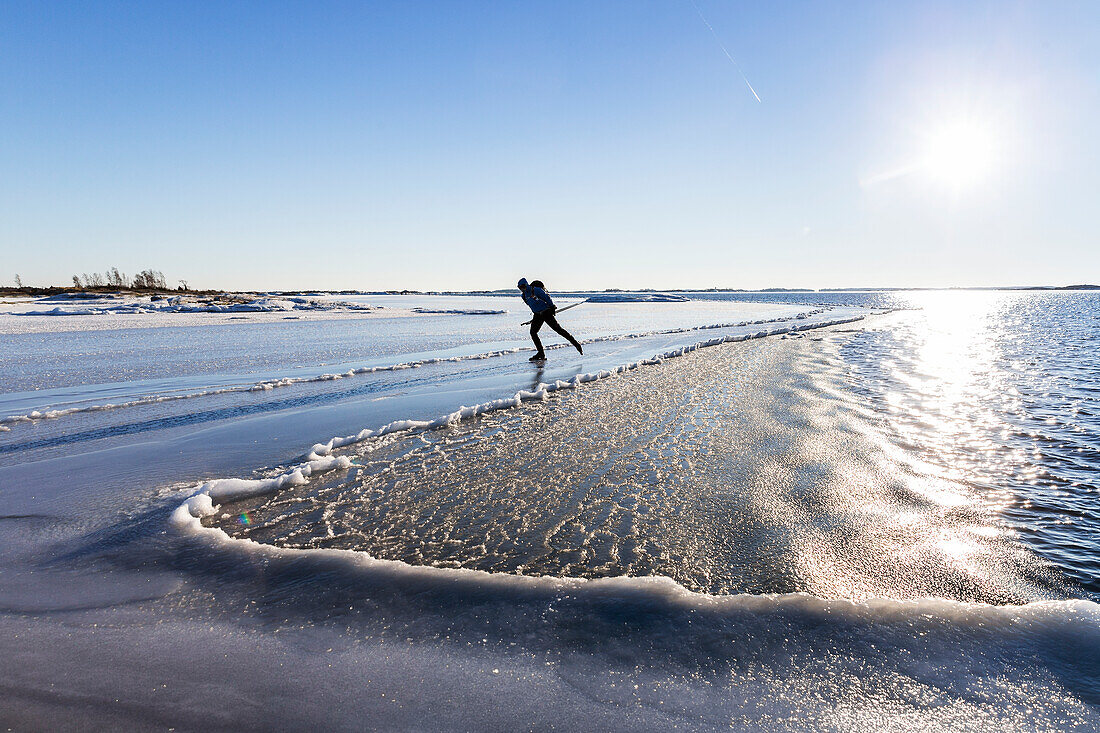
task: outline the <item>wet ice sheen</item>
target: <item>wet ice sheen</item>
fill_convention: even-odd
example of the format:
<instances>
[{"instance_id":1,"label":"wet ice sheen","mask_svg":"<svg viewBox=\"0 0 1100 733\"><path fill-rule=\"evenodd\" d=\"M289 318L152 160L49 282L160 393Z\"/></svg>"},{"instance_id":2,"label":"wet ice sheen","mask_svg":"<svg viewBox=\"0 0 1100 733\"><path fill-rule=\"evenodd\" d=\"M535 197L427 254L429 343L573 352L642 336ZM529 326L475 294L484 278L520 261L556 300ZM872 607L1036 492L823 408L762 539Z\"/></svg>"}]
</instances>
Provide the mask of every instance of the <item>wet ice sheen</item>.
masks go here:
<instances>
[{"instance_id":1,"label":"wet ice sheen","mask_svg":"<svg viewBox=\"0 0 1100 733\"><path fill-rule=\"evenodd\" d=\"M695 591L713 594L806 592L820 597L853 599L941 597L984 602L1019 602L1059 596L1051 573L1030 553L1020 547L975 490L913 466L900 471L868 419L844 401L828 398L816 382L838 391L845 376L836 350L852 336L835 332L822 342L766 340L697 352L664 368L642 369L516 410L492 413L444 429L386 436L345 453L356 465L279 492L271 498L228 506L217 524L233 535L283 547L352 549L411 564L578 578L667 576Z\"/></svg>"}]
</instances>

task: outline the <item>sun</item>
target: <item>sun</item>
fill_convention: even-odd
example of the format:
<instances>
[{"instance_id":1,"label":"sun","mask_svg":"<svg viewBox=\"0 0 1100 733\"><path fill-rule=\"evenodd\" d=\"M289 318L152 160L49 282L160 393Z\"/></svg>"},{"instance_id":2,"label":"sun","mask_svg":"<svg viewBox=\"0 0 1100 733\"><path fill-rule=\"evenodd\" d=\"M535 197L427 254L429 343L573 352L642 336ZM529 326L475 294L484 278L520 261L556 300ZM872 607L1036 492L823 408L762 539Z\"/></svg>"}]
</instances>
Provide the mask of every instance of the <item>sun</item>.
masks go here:
<instances>
[{"instance_id":1,"label":"sun","mask_svg":"<svg viewBox=\"0 0 1100 733\"><path fill-rule=\"evenodd\" d=\"M969 188L989 178L997 164L1000 151L998 137L992 126L979 120L960 118L941 123L933 127L926 136L924 151L919 167L931 178L942 184L957 190Z\"/></svg>"},{"instance_id":2,"label":"sun","mask_svg":"<svg viewBox=\"0 0 1100 733\"><path fill-rule=\"evenodd\" d=\"M907 179L913 183L948 192L954 197L968 196L992 184L997 175L1004 172L1010 163L1010 143L1015 137L1010 127L1011 119L990 111L980 112L975 109L948 108L945 104L932 106L906 126L908 141L912 146L905 163L859 180L861 186L870 187Z\"/></svg>"}]
</instances>

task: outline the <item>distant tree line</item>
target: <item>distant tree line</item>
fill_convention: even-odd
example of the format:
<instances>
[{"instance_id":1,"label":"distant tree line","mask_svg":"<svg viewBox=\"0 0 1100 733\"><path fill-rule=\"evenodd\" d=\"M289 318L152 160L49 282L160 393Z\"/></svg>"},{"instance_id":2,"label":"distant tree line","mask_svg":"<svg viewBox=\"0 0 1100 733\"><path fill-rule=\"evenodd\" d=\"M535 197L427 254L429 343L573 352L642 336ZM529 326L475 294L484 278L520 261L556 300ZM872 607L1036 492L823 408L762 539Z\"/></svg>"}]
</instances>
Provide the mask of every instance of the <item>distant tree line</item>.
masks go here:
<instances>
[{"instance_id":1,"label":"distant tree line","mask_svg":"<svg viewBox=\"0 0 1100 733\"><path fill-rule=\"evenodd\" d=\"M168 290L164 274L160 270L147 269L140 272L131 278L120 272L115 266L103 273L95 272L72 276L73 286L79 289L106 288L151 289ZM181 280L177 289L184 291L188 290L187 282Z\"/></svg>"}]
</instances>

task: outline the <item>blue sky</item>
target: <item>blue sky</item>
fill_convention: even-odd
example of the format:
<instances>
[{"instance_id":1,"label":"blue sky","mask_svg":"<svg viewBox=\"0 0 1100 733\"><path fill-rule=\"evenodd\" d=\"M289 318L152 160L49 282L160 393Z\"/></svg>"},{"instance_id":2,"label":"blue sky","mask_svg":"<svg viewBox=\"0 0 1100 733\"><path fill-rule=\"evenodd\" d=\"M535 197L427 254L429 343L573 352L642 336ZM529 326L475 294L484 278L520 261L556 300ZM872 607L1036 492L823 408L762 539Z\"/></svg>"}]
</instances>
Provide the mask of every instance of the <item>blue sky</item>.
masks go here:
<instances>
[{"instance_id":1,"label":"blue sky","mask_svg":"<svg viewBox=\"0 0 1100 733\"><path fill-rule=\"evenodd\" d=\"M0 283L66 284L74 273L152 267L202 288L507 288L521 275L541 278L556 288L938 286L1100 281L1100 135L1100 4L1093 2L741 3L695 0L717 35L712 36L689 0L621 2L183 3L3 3L0 11ZM756 100L718 44L731 52L763 101Z\"/></svg>"}]
</instances>

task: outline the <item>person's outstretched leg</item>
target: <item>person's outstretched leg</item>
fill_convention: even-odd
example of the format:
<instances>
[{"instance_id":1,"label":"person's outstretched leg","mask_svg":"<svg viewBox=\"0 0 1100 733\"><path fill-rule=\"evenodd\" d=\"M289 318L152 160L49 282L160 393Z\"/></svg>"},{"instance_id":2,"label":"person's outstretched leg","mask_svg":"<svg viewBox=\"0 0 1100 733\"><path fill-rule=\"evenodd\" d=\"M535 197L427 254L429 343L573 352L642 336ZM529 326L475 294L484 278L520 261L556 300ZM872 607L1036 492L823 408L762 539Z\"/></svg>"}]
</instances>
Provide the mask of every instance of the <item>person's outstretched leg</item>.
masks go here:
<instances>
[{"instance_id":1,"label":"person's outstretched leg","mask_svg":"<svg viewBox=\"0 0 1100 733\"><path fill-rule=\"evenodd\" d=\"M545 320L543 316L539 314L534 314L530 327L530 334L537 350L535 356L530 359L533 360L545 359L543 345L538 335L538 332Z\"/></svg>"},{"instance_id":2,"label":"person's outstretched leg","mask_svg":"<svg viewBox=\"0 0 1100 733\"><path fill-rule=\"evenodd\" d=\"M550 315L545 318L545 322L554 330L565 338L583 355L583 350L580 343L568 332L562 327L558 323L553 315Z\"/></svg>"}]
</instances>

